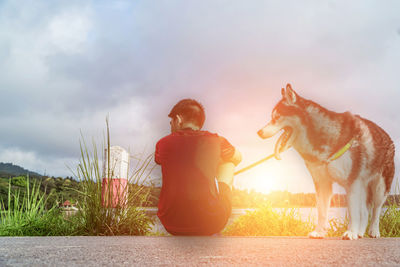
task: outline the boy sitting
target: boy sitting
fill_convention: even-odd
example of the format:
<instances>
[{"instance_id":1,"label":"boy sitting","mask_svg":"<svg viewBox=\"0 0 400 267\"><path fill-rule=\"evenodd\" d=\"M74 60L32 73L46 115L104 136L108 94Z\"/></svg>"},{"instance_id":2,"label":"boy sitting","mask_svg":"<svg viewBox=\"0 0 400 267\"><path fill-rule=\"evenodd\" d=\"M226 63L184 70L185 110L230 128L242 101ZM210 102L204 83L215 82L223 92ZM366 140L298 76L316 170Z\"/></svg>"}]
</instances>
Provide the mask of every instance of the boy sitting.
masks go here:
<instances>
[{"instance_id":1,"label":"boy sitting","mask_svg":"<svg viewBox=\"0 0 400 267\"><path fill-rule=\"evenodd\" d=\"M162 187L158 207L158 216L167 231L174 235L211 235L219 232L224 228L231 213L231 192L233 180L234 168L241 160L241 154L224 138L210 132L201 130L205 120L204 108L197 101L190 99L185 99L178 102L169 113L171 129L171 134L159 140L156 146L155 159L156 163L161 165L162 171Z\"/></svg>"}]
</instances>

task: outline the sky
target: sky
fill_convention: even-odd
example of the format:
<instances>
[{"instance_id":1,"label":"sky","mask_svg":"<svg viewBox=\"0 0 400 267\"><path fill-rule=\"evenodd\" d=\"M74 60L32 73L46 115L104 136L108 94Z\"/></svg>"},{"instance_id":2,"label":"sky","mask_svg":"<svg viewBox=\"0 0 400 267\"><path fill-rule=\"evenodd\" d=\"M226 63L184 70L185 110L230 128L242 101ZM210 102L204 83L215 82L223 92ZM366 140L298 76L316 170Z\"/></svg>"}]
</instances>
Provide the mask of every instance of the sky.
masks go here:
<instances>
[{"instance_id":1,"label":"sky","mask_svg":"<svg viewBox=\"0 0 400 267\"><path fill-rule=\"evenodd\" d=\"M122 146L138 157L152 153L156 142L169 133L169 121L167 115L174 104L182 98L194 98L202 103L206 111L205 129L222 135L241 151L243 158L240 168L271 154L277 137L262 141L255 133L270 120L271 110L280 99L280 88L290 82L298 94L336 112L349 111L374 121L389 133L398 149L400 145L400 86L399 82L400 58L400 1L241 1L237 0L167 1L13 1L1 0L0 8L0 162L10 162L39 173L55 176L70 176L79 159L79 142L81 135L87 140L102 142L105 129L105 118L109 115L112 144ZM299 155L293 149L283 153L281 162L273 159L235 178L235 186L267 193L271 191L314 192L314 185ZM399 176L400 158L396 155L396 180ZM153 174L155 180L161 175L158 167ZM338 186L334 186L335 193L344 191ZM397 188L393 182L392 193Z\"/></svg>"}]
</instances>

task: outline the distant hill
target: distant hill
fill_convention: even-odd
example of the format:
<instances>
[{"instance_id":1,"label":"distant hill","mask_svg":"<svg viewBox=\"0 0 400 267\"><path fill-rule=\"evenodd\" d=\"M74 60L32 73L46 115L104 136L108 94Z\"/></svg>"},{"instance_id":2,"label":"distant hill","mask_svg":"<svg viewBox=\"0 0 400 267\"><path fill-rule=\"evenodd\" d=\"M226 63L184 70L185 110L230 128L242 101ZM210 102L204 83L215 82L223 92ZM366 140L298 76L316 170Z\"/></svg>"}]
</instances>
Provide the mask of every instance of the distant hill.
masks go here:
<instances>
[{"instance_id":1,"label":"distant hill","mask_svg":"<svg viewBox=\"0 0 400 267\"><path fill-rule=\"evenodd\" d=\"M28 174L33 177L41 177L43 176L35 172L30 171L19 166L11 163L4 163L0 162L0 177L18 176L22 175L26 175Z\"/></svg>"}]
</instances>

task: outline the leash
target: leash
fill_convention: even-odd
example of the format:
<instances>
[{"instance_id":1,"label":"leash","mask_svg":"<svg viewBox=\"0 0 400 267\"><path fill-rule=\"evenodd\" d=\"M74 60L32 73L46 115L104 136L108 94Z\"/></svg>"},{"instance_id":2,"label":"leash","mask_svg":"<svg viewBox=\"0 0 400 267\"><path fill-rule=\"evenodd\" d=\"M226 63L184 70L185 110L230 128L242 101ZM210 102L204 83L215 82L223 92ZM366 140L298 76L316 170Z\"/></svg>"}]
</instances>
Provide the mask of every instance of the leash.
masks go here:
<instances>
[{"instance_id":1,"label":"leash","mask_svg":"<svg viewBox=\"0 0 400 267\"><path fill-rule=\"evenodd\" d=\"M262 163L274 157L275 154L272 154L268 156L267 157L260 160L239 170L234 173L234 175L236 175L246 171L260 164L261 163Z\"/></svg>"},{"instance_id":2,"label":"leash","mask_svg":"<svg viewBox=\"0 0 400 267\"><path fill-rule=\"evenodd\" d=\"M328 160L328 162L334 161L335 160L342 156L345 152L351 148L355 140L353 137L348 143L337 152L331 156ZM276 154L272 154L268 156L267 157L260 160L237 171L233 174L236 175L237 175L250 169L274 157L275 155Z\"/></svg>"}]
</instances>

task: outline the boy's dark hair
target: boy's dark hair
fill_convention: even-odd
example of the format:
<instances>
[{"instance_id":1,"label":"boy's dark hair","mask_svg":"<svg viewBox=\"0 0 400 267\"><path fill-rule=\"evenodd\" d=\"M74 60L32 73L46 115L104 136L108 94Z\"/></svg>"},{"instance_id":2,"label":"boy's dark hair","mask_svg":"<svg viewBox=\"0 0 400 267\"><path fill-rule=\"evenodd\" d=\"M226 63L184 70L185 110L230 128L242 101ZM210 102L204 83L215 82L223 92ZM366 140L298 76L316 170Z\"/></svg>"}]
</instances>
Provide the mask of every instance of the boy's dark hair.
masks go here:
<instances>
[{"instance_id":1,"label":"boy's dark hair","mask_svg":"<svg viewBox=\"0 0 400 267\"><path fill-rule=\"evenodd\" d=\"M185 122L191 122L193 123L200 128L203 126L205 119L205 114L203 106L198 102L196 100L190 99L183 99L178 102L172 109L168 116L168 117L173 118L177 115L183 116L182 117Z\"/></svg>"}]
</instances>

